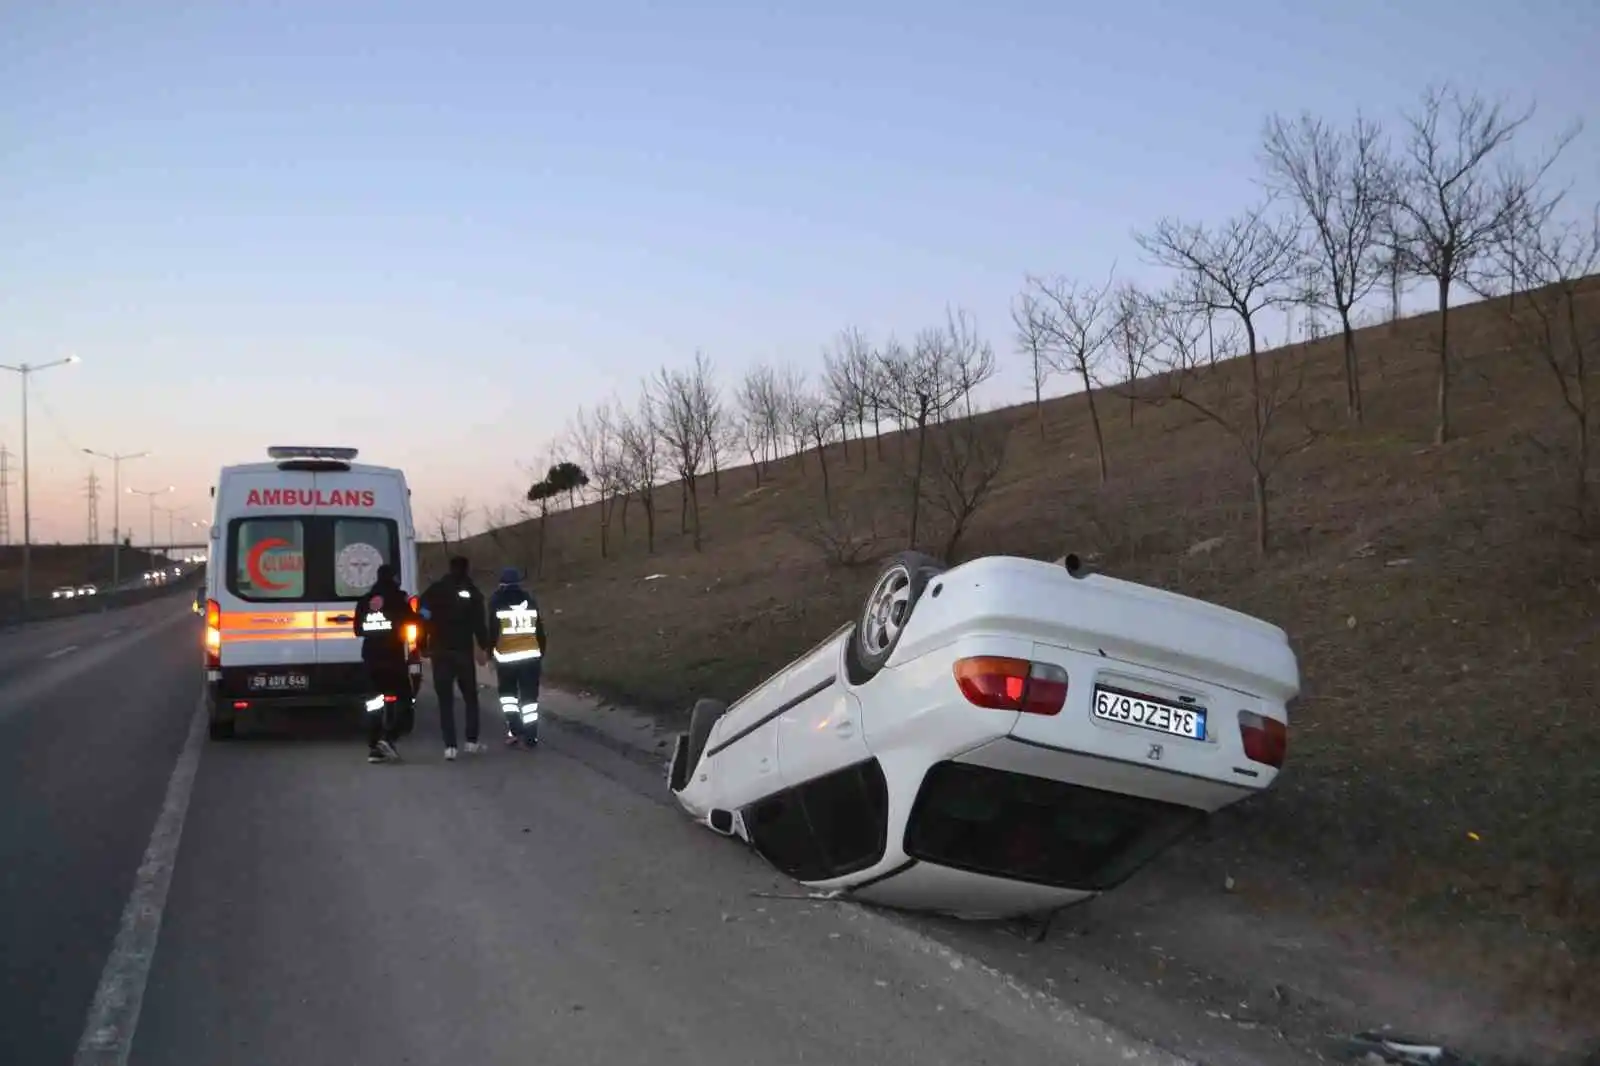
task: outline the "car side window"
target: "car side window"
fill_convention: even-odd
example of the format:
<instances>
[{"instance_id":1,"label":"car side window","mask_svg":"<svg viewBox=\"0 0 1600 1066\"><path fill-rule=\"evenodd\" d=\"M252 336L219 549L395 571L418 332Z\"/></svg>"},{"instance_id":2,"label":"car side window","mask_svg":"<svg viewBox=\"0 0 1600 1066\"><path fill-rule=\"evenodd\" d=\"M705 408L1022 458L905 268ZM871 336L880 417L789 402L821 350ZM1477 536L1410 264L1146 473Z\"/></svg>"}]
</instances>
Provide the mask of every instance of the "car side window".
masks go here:
<instances>
[{"instance_id":1,"label":"car side window","mask_svg":"<svg viewBox=\"0 0 1600 1066\"><path fill-rule=\"evenodd\" d=\"M789 876L801 881L824 880L830 875L826 856L818 844L797 794L791 790L760 800L745 811L745 824L755 850L775 867Z\"/></svg>"},{"instance_id":2,"label":"car side window","mask_svg":"<svg viewBox=\"0 0 1600 1066\"><path fill-rule=\"evenodd\" d=\"M798 793L817 843L827 859L831 876L842 876L868 868L880 860L886 850L887 832L887 784L878 761L873 759L822 776L799 786Z\"/></svg>"}]
</instances>

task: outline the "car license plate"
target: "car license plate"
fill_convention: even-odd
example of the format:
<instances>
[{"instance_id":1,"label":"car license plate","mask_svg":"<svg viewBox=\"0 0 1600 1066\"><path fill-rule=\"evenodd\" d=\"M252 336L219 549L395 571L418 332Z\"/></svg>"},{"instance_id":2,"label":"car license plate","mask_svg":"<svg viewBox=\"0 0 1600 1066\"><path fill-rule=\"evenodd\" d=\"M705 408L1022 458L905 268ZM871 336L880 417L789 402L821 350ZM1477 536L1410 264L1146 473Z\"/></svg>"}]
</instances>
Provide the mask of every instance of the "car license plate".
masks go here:
<instances>
[{"instance_id":1,"label":"car license plate","mask_svg":"<svg viewBox=\"0 0 1600 1066\"><path fill-rule=\"evenodd\" d=\"M287 673L285 674L258 674L251 676L249 684L251 691L296 691L309 689L309 675L301 673Z\"/></svg>"},{"instance_id":2,"label":"car license plate","mask_svg":"<svg viewBox=\"0 0 1600 1066\"><path fill-rule=\"evenodd\" d=\"M1204 708L1183 706L1144 695L1096 685L1094 690L1093 713L1095 717L1108 721L1127 724L1157 732L1204 741L1206 734L1206 712Z\"/></svg>"}]
</instances>

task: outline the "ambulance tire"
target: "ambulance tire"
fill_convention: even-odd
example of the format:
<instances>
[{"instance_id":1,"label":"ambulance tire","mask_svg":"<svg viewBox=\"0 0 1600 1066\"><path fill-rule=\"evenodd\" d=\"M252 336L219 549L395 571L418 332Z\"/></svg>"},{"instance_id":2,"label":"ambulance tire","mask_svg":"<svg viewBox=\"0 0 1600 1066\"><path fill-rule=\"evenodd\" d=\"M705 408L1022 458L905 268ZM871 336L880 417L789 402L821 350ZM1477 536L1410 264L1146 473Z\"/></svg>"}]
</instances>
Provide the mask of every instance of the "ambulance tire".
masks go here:
<instances>
[{"instance_id":1,"label":"ambulance tire","mask_svg":"<svg viewBox=\"0 0 1600 1066\"><path fill-rule=\"evenodd\" d=\"M210 740L221 741L234 738L236 734L235 721L231 720L211 720L208 724L208 735Z\"/></svg>"}]
</instances>

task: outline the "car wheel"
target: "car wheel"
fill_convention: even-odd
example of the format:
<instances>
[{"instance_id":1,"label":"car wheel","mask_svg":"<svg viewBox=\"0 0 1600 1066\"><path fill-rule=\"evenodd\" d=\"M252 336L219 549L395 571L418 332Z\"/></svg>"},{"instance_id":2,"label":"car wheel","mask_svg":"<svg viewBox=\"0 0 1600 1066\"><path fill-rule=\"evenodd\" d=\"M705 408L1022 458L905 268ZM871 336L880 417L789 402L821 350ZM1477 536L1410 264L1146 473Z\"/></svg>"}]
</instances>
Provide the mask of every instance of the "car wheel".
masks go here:
<instances>
[{"instance_id":1,"label":"car wheel","mask_svg":"<svg viewBox=\"0 0 1600 1066\"><path fill-rule=\"evenodd\" d=\"M685 784L696 768L708 743L712 728L727 710L727 705L721 701L703 698L696 701L691 714L688 736L685 772Z\"/></svg>"},{"instance_id":2,"label":"car wheel","mask_svg":"<svg viewBox=\"0 0 1600 1066\"><path fill-rule=\"evenodd\" d=\"M892 654L918 600L930 581L947 568L939 559L918 552L906 551L892 556L880 570L847 644L846 661L849 678L854 685L864 684L879 672Z\"/></svg>"}]
</instances>

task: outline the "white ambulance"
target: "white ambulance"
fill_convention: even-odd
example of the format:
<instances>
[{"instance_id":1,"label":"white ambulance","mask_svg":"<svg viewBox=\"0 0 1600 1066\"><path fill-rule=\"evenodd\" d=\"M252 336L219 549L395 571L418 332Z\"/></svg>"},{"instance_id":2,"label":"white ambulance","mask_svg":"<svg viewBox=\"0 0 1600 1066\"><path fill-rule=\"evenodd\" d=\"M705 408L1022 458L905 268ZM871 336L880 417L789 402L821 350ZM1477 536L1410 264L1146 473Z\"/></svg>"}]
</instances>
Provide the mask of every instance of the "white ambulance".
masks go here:
<instances>
[{"instance_id":1,"label":"white ambulance","mask_svg":"<svg viewBox=\"0 0 1600 1066\"><path fill-rule=\"evenodd\" d=\"M359 708L372 694L353 625L353 603L373 585L379 565L391 564L415 605L419 576L415 529L406 479L400 469L356 463L357 448L276 446L267 449L271 461L224 466L212 491L215 504L206 571L205 634L205 687L212 740L232 737L238 722L258 710L285 708ZM414 694L421 686L421 663L416 632L405 634Z\"/></svg>"}]
</instances>

